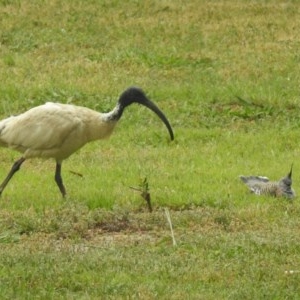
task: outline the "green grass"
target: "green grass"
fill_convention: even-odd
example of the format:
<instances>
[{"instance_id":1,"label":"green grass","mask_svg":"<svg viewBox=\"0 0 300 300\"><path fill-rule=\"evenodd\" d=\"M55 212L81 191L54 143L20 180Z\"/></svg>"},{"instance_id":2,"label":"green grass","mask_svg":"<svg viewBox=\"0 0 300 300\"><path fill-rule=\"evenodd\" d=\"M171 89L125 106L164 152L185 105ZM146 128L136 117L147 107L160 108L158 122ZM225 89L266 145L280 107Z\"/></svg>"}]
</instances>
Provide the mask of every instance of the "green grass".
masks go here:
<instances>
[{"instance_id":1,"label":"green grass","mask_svg":"<svg viewBox=\"0 0 300 300\"><path fill-rule=\"evenodd\" d=\"M298 299L300 294L299 284L299 202L251 195L239 180L238 175L264 175L276 180L286 175L294 162L293 186L298 194L300 189L298 168L300 115L299 102L299 43L298 34L300 5L295 1L140 1L8 1L0 1L0 117L4 118L48 101L54 101L86 106L101 111L110 111L121 93L127 86L140 85L167 115L174 129L175 141L170 143L165 127L149 110L134 105L128 108L110 140L91 143L64 162L62 173L68 194L67 200L62 200L54 179L54 161L27 160L5 190L0 200L0 275L1 299L274 299ZM19 154L8 149L0 149L0 178L4 178ZM154 211L150 214L141 195L129 187L139 187L147 177ZM173 246L170 230L164 210L166 206L170 211L177 246Z\"/></svg>"}]
</instances>

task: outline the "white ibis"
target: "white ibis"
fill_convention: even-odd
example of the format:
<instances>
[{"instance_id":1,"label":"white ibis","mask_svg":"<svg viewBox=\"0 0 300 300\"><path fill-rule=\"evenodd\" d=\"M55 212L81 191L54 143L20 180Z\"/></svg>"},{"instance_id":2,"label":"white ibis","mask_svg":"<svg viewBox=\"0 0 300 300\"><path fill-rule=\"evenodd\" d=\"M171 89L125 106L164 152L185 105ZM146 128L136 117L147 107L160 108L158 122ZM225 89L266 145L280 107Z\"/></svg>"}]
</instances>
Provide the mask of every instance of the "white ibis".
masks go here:
<instances>
[{"instance_id":1,"label":"white ibis","mask_svg":"<svg viewBox=\"0 0 300 300\"><path fill-rule=\"evenodd\" d=\"M87 143L92 141L109 137L118 121L121 117L125 108L133 103L137 103L147 107L158 115L158 116L166 126L169 132L171 140L175 139L172 128L168 120L160 109L151 101L147 97L141 88L134 87L130 87L123 92L120 96L116 106L113 110L107 113L100 113L89 108L72 105L49 102L43 105L35 107L17 116L12 116L1 121L0 124L0 146L7 147L18 151L22 153L21 158L16 161L5 179L0 186L0 196L6 186L15 173L26 159L37 157L46 158L54 158L56 162L55 180L63 197L67 194L61 176L61 165L64 160Z\"/></svg>"}]
</instances>

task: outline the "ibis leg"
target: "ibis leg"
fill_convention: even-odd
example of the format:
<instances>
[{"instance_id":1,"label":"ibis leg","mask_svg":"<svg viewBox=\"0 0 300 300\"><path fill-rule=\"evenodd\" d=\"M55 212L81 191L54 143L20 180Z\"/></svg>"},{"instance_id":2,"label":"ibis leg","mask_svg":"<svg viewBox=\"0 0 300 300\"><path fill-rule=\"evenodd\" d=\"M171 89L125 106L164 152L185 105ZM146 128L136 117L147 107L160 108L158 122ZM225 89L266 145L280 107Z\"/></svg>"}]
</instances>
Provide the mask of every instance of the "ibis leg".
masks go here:
<instances>
[{"instance_id":1,"label":"ibis leg","mask_svg":"<svg viewBox=\"0 0 300 300\"><path fill-rule=\"evenodd\" d=\"M58 186L63 197L67 196L66 195L66 190L63 184L62 178L61 175L61 163L56 162L58 163L56 163L55 180Z\"/></svg>"},{"instance_id":2,"label":"ibis leg","mask_svg":"<svg viewBox=\"0 0 300 300\"><path fill-rule=\"evenodd\" d=\"M20 167L25 160L25 159L26 158L22 157L14 163L10 171L5 179L0 186L0 195L1 195L6 186L15 173L16 172L20 169Z\"/></svg>"}]
</instances>

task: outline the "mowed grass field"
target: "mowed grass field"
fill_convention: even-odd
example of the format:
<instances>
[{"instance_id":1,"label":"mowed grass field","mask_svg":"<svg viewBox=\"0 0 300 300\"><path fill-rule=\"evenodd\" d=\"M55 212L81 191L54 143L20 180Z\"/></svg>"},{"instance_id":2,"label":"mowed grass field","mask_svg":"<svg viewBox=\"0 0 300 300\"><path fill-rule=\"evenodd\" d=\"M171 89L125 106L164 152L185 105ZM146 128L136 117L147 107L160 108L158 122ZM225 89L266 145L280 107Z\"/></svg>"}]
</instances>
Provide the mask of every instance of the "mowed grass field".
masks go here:
<instances>
[{"instance_id":1,"label":"mowed grass field","mask_svg":"<svg viewBox=\"0 0 300 300\"><path fill-rule=\"evenodd\" d=\"M241 1L231 0L209 1L135 1L78 1L24 1L2 0L0 4L0 119L50 101L80 105L106 112L113 108L123 90L132 85L141 86L150 98L164 111L173 127L176 138L172 143L164 126L156 116L144 107L133 105L127 109L110 139L89 144L63 163L62 174L69 196L63 200L54 181L55 161L37 159L26 161L7 187L0 199L0 299L300 299L300 260L300 207L298 198L292 201L252 195L239 180L238 175L264 175L276 180L286 175L294 162L293 188L300 192L300 162L299 51L300 3L291 0ZM3 180L20 153L0 148L0 176ZM141 188L147 180L153 208L151 214L141 194L130 187ZM175 246L166 214L169 210L176 245Z\"/></svg>"}]
</instances>

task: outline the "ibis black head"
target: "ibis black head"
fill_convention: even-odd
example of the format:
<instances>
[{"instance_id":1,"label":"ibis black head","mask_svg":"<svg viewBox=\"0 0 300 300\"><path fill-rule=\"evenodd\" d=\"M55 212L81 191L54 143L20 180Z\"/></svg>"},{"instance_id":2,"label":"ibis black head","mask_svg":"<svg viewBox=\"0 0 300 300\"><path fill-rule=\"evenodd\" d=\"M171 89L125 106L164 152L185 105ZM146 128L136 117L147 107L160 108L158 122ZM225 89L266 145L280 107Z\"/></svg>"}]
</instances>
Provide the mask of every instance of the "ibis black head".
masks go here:
<instances>
[{"instance_id":1,"label":"ibis black head","mask_svg":"<svg viewBox=\"0 0 300 300\"><path fill-rule=\"evenodd\" d=\"M158 116L166 126L169 132L171 140L173 140L174 136L172 128L168 120L162 111L148 98L147 97L143 91L143 90L137 87L131 87L127 89L121 94L121 95L118 102L119 102L120 110L120 117L122 113L122 112L125 108L133 103L137 103L147 107L148 108L158 115Z\"/></svg>"}]
</instances>

